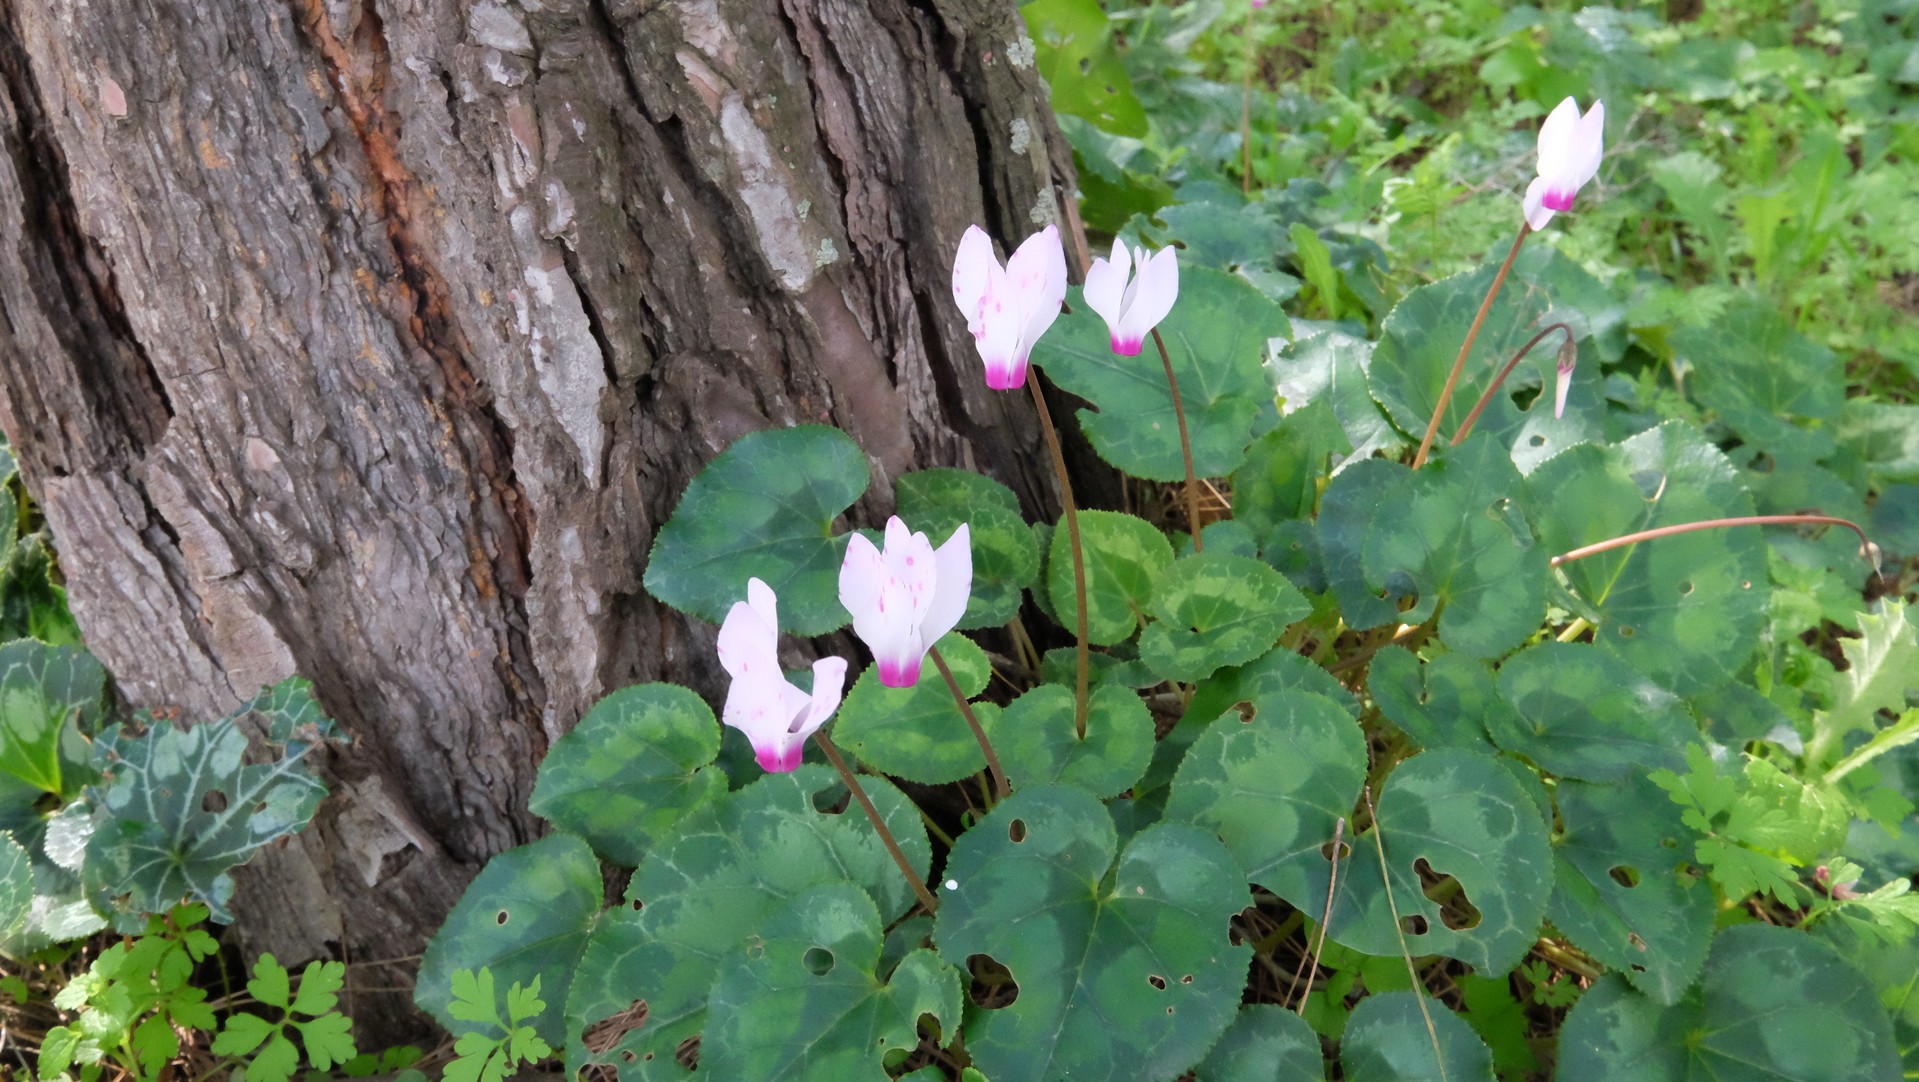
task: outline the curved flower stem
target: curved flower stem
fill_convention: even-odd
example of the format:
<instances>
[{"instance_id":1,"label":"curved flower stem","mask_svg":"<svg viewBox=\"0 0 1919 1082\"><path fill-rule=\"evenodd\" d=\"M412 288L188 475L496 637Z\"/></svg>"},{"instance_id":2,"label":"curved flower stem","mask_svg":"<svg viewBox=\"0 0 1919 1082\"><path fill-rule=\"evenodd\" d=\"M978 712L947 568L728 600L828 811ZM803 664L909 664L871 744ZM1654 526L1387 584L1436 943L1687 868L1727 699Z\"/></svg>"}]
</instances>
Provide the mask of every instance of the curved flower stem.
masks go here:
<instances>
[{"instance_id":1,"label":"curved flower stem","mask_svg":"<svg viewBox=\"0 0 1919 1082\"><path fill-rule=\"evenodd\" d=\"M1459 381L1467 358L1488 313L1507 276L1521 246L1531 231L1530 224L1522 223L1514 242L1498 271L1469 329L1435 406L1433 414L1411 466L1416 469L1423 465L1429 454L1442 418Z\"/></svg>"},{"instance_id":2,"label":"curved flower stem","mask_svg":"<svg viewBox=\"0 0 1919 1082\"><path fill-rule=\"evenodd\" d=\"M919 877L850 768L821 729L814 732L814 740L839 774L871 822L884 845L918 897L922 907L930 914L937 912L938 901Z\"/></svg>"},{"instance_id":3,"label":"curved flower stem","mask_svg":"<svg viewBox=\"0 0 1919 1082\"><path fill-rule=\"evenodd\" d=\"M929 655L948 686L966 721L980 746L994 780L996 799L1003 800L1010 795L1011 789L997 756L979 722L970 702L963 693L949 667L936 646L929 649Z\"/></svg>"},{"instance_id":4,"label":"curved flower stem","mask_svg":"<svg viewBox=\"0 0 1919 1082\"><path fill-rule=\"evenodd\" d=\"M1455 446L1464 440L1507 377L1524 357L1549 334L1556 330L1563 332L1568 342L1574 341L1571 328L1564 322L1548 324L1516 352L1492 381L1451 439L1450 444Z\"/></svg>"},{"instance_id":5,"label":"curved flower stem","mask_svg":"<svg viewBox=\"0 0 1919 1082\"><path fill-rule=\"evenodd\" d=\"M1846 519L1816 514L1773 515L1740 516L1677 524L1636 532L1574 549L1553 557L1550 562L1554 567L1608 551L1645 541L1707 529L1755 525L1824 524L1843 526L1853 531L1861 539L1861 555L1871 562L1877 575L1880 550L1867 537L1858 525Z\"/></svg>"},{"instance_id":6,"label":"curved flower stem","mask_svg":"<svg viewBox=\"0 0 1919 1082\"><path fill-rule=\"evenodd\" d=\"M1151 334L1162 360L1179 431L1186 478L1185 488L1188 506L1189 524L1195 553L1203 552L1202 529L1200 514L1199 486L1195 474L1188 427L1176 378L1168 353L1159 330L1154 326Z\"/></svg>"},{"instance_id":7,"label":"curved flower stem","mask_svg":"<svg viewBox=\"0 0 1919 1082\"><path fill-rule=\"evenodd\" d=\"M1088 639L1087 592L1084 562L1077 512L1061 444L1038 383L1035 370L1028 366L1026 383L1038 413L1044 437L1051 452L1060 486L1062 503L1072 552L1076 608L1076 661L1075 726L1078 740L1085 740L1088 714L1088 692L1090 663Z\"/></svg>"}]
</instances>

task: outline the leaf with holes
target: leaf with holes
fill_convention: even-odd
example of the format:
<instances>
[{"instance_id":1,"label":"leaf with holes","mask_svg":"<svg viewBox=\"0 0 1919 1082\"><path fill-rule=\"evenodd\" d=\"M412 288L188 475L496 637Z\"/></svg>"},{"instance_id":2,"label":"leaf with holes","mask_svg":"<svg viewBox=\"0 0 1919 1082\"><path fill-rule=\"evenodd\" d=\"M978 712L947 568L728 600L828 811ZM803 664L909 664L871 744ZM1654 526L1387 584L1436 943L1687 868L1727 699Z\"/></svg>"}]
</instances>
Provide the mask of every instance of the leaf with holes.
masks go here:
<instances>
[{"instance_id":1,"label":"leaf with holes","mask_svg":"<svg viewBox=\"0 0 1919 1082\"><path fill-rule=\"evenodd\" d=\"M879 971L883 931L872 899L850 882L811 887L766 921L754 942L734 947L722 961L709 1003L709 1024L701 1045L700 1072L720 1078L765 1080L866 1079L883 1082L889 1077L881 1062L889 1053L910 1051L918 1042L919 1017L933 1015L946 1035L956 1033L961 1007L959 974L930 950L914 950L887 974Z\"/></svg>"},{"instance_id":2,"label":"leaf with holes","mask_svg":"<svg viewBox=\"0 0 1919 1082\"><path fill-rule=\"evenodd\" d=\"M1148 132L1145 112L1134 91L1105 13L1096 0L1038 0L1020 9L1031 38L1033 62L1052 89L1049 106L1057 112L1086 120L1104 131L1127 136L1143 136Z\"/></svg>"},{"instance_id":3,"label":"leaf with holes","mask_svg":"<svg viewBox=\"0 0 1919 1082\"><path fill-rule=\"evenodd\" d=\"M1300 1016L1272 1003L1241 1006L1237 1017L1195 1072L1196 1082L1325 1082L1318 1036Z\"/></svg>"},{"instance_id":4,"label":"leaf with holes","mask_svg":"<svg viewBox=\"0 0 1919 1082\"><path fill-rule=\"evenodd\" d=\"M1158 328L1176 377L1192 443L1193 465L1197 477L1225 476L1237 470L1253 437L1253 422L1273 393L1262 366L1268 340L1286 334L1289 325L1281 308L1243 278L1209 268L1181 268L1178 303ZM1160 481L1184 481L1185 470L1178 425L1163 364L1151 343L1136 357L1112 353L1108 328L1075 289L1068 300L1072 311L1034 348L1033 359L1056 384L1093 404L1077 413L1083 429L1097 452L1112 465L1133 476Z\"/></svg>"},{"instance_id":5,"label":"leaf with holes","mask_svg":"<svg viewBox=\"0 0 1919 1082\"><path fill-rule=\"evenodd\" d=\"M1663 1006L1614 977L1605 977L1586 993L1566 1018L1559 1041L1559 1076L1589 1082L1716 1082L1727 1079L1765 1079L1786 1082L1891 1082L1901 1077L1898 1049L1888 1016L1877 1001L1871 984L1830 946L1808 934L1765 924L1748 924L1725 929L1714 939L1700 984L1675 1005Z\"/></svg>"},{"instance_id":6,"label":"leaf with holes","mask_svg":"<svg viewBox=\"0 0 1919 1082\"><path fill-rule=\"evenodd\" d=\"M1155 619L1141 634L1140 658L1154 674L1169 679L1195 683L1224 666L1244 664L1268 652L1288 625L1310 613L1312 605L1284 576L1258 560L1216 551L1183 557L1158 576L1148 611Z\"/></svg>"},{"instance_id":7,"label":"leaf with holes","mask_svg":"<svg viewBox=\"0 0 1919 1082\"><path fill-rule=\"evenodd\" d=\"M1699 740L1699 727L1682 702L1615 657L1590 644L1545 641L1506 660L1497 678L1501 695L1515 709L1487 717L1492 739L1507 751L1525 756L1540 768L1558 776L1591 781L1618 781L1652 768L1683 769L1685 747Z\"/></svg>"},{"instance_id":8,"label":"leaf with holes","mask_svg":"<svg viewBox=\"0 0 1919 1082\"><path fill-rule=\"evenodd\" d=\"M1228 921L1249 902L1245 881L1232 858L1217 840L1183 824L1162 823L1137 833L1113 863L1119 842L1112 818L1095 797L1072 787L1039 787L1017 791L959 839L950 856L935 936L943 958L959 967L975 954L987 954L1006 968L1019 988L1013 1002L986 1013L966 1042L975 1065L993 1079L1069 1078L1166 1081L1186 1070L1203 1055L1236 1014L1251 948L1229 944Z\"/></svg>"},{"instance_id":9,"label":"leaf with holes","mask_svg":"<svg viewBox=\"0 0 1919 1082\"><path fill-rule=\"evenodd\" d=\"M1168 822L1187 822L1221 838L1248 878L1315 917L1324 912L1326 871L1337 820L1350 817L1366 779L1367 755L1364 735L1352 716L1337 703L1315 694L1290 690L1253 698L1248 715L1230 711L1211 724L1193 745L1174 780L1165 815Z\"/></svg>"},{"instance_id":10,"label":"leaf with holes","mask_svg":"<svg viewBox=\"0 0 1919 1082\"><path fill-rule=\"evenodd\" d=\"M777 593L783 629L802 635L820 635L846 625L849 619L838 599L838 576L845 549L845 535L833 536L832 522L865 492L870 478L865 455L847 434L827 426L806 425L752 433L736 441L704 468L688 486L671 518L658 532L645 570L644 585L655 598L677 609L719 624L734 603L744 598L748 579L759 576Z\"/></svg>"},{"instance_id":11,"label":"leaf with holes","mask_svg":"<svg viewBox=\"0 0 1919 1082\"><path fill-rule=\"evenodd\" d=\"M1607 786L1564 781L1557 788L1558 806L1565 831L1555 840L1556 867L1555 888L1548 912L1552 924L1582 950L1625 977L1642 992L1663 1004L1674 1004L1696 979L1711 942L1715 904L1711 887L1690 863L1692 831L1681 822L1679 808L1641 774Z\"/></svg>"},{"instance_id":12,"label":"leaf with holes","mask_svg":"<svg viewBox=\"0 0 1919 1082\"><path fill-rule=\"evenodd\" d=\"M1341 1061L1347 1082L1494 1082L1492 1053L1469 1025L1441 1003L1407 990L1367 996L1354 1010L1341 1039Z\"/></svg>"},{"instance_id":13,"label":"leaf with holes","mask_svg":"<svg viewBox=\"0 0 1919 1082\"><path fill-rule=\"evenodd\" d=\"M945 680L928 661L914 687L889 689L879 682L877 665L868 667L845 698L831 736L838 745L873 769L923 784L946 783L986 769L984 757ZM937 645L962 690L969 698L983 691L990 677L991 667L982 649L955 631L943 637ZM999 708L992 703L972 704L983 727Z\"/></svg>"},{"instance_id":14,"label":"leaf with holes","mask_svg":"<svg viewBox=\"0 0 1919 1082\"><path fill-rule=\"evenodd\" d=\"M487 968L502 987L542 980L547 1006L531 1023L549 1044L562 1040L565 1031L561 1007L601 907L602 887L598 862L585 842L569 834L556 834L492 857L470 885L428 945L420 967L414 994L415 1003L455 1034L491 1030L463 1020L453 1012L455 971Z\"/></svg>"},{"instance_id":15,"label":"leaf with holes","mask_svg":"<svg viewBox=\"0 0 1919 1082\"><path fill-rule=\"evenodd\" d=\"M625 1079L684 1079L690 1074L674 1057L681 1044L699 1036L706 1024L708 996L723 958L760 931L765 921L808 887L851 882L875 900L886 923L912 907L916 898L867 820L856 807L823 813L823 800L846 800L837 777L827 768L807 765L789 773L771 774L694 812L641 863L628 885L625 904L608 912L587 943L567 1005L569 1074L593 1064L614 1065ZM914 867L929 867L931 850L916 807L885 779L868 776L861 783Z\"/></svg>"},{"instance_id":16,"label":"leaf with holes","mask_svg":"<svg viewBox=\"0 0 1919 1082\"><path fill-rule=\"evenodd\" d=\"M1401 952L1393 909L1412 955L1440 954L1467 962L1480 972L1503 972L1517 963L1536 940L1551 889L1552 863L1546 827L1531 796L1497 760L1468 750L1438 749L1407 759L1395 768L1377 798L1376 826L1350 841L1352 853L1342 867L1328 935L1365 954L1391 956ZM1329 868L1309 862L1303 869L1310 878L1305 894L1314 908L1324 906ZM1391 870L1391 897L1383 887L1376 832L1383 842L1386 866Z\"/></svg>"},{"instance_id":17,"label":"leaf with holes","mask_svg":"<svg viewBox=\"0 0 1919 1082\"><path fill-rule=\"evenodd\" d=\"M1682 696L1698 695L1729 682L1743 667L1766 625L1768 586L1764 539L1756 526L1691 532L1644 542L1563 564L1560 569L1574 590L1600 614L1593 641L1657 684ZM1611 447L1579 446L1542 465L1527 481L1535 499L1538 533L1545 547L1555 554L1647 529L1754 512L1731 463L1694 428L1671 421Z\"/></svg>"},{"instance_id":18,"label":"leaf with holes","mask_svg":"<svg viewBox=\"0 0 1919 1082\"><path fill-rule=\"evenodd\" d=\"M1381 650L1370 663L1368 685L1382 714L1423 749L1454 747L1490 753L1494 750L1488 735L1489 728L1518 728L1524 724L1501 694L1484 662L1456 654L1442 654L1423 662L1404 648L1393 646Z\"/></svg>"},{"instance_id":19,"label":"leaf with holes","mask_svg":"<svg viewBox=\"0 0 1919 1082\"><path fill-rule=\"evenodd\" d=\"M674 684L650 684L617 690L594 705L573 730L554 743L540 767L529 810L590 841L597 853L616 863L632 866L683 816L726 790L723 773L710 768L719 749L720 729L709 707L697 695Z\"/></svg>"},{"instance_id":20,"label":"leaf with holes","mask_svg":"<svg viewBox=\"0 0 1919 1082\"><path fill-rule=\"evenodd\" d=\"M943 543L962 522L969 525L973 578L967 609L958 626L967 629L1007 624L1018 612L1024 588L1032 584L1038 575L1040 554L1034 534L1023 518L1015 495L1005 486L985 476L966 470L940 468L905 474L895 486L898 515L915 531L925 532L936 546Z\"/></svg>"},{"instance_id":21,"label":"leaf with holes","mask_svg":"<svg viewBox=\"0 0 1919 1082\"><path fill-rule=\"evenodd\" d=\"M1174 561L1171 545L1160 531L1142 519L1121 513L1082 509L1078 514L1085 564L1089 641L1107 646L1130 638L1142 618L1159 574ZM1056 612L1070 626L1076 605L1070 532L1062 522L1053 532L1047 566L1048 586Z\"/></svg>"},{"instance_id":22,"label":"leaf with holes","mask_svg":"<svg viewBox=\"0 0 1919 1082\"><path fill-rule=\"evenodd\" d=\"M102 913L121 907L131 915L166 911L187 896L207 904L215 921L230 922L226 904L234 891L229 869L250 859L261 847L304 828L327 789L302 762L307 752L334 732L333 723L319 712L305 680L291 678L265 690L233 716L181 730L163 722L138 737L123 729L104 732L95 743L106 777L92 798L96 811L95 828L87 844L84 877L89 895ZM252 764L242 762L250 741L239 722L253 714L270 744L283 750L279 758Z\"/></svg>"},{"instance_id":23,"label":"leaf with holes","mask_svg":"<svg viewBox=\"0 0 1919 1082\"><path fill-rule=\"evenodd\" d=\"M1017 788L1068 783L1103 797L1115 795L1134 785L1144 773L1154 750L1154 725L1150 711L1136 693L1124 687L1103 684L1091 692L1085 740L1077 738L1074 721L1074 692L1059 684L1047 684L1031 689L983 724L1011 783Z\"/></svg>"},{"instance_id":24,"label":"leaf with holes","mask_svg":"<svg viewBox=\"0 0 1919 1082\"><path fill-rule=\"evenodd\" d=\"M1491 441L1472 441L1434 457L1421 471L1399 471L1399 481L1374 508L1362 551L1366 581L1372 589L1414 598L1410 608L1397 614L1402 623L1418 624L1438 613L1438 637L1453 650L1477 658L1494 658L1518 646L1537 630L1544 617L1548 554L1537 544L1518 501L1525 487L1507 454ZM1354 470L1334 478L1334 486Z\"/></svg>"}]
</instances>

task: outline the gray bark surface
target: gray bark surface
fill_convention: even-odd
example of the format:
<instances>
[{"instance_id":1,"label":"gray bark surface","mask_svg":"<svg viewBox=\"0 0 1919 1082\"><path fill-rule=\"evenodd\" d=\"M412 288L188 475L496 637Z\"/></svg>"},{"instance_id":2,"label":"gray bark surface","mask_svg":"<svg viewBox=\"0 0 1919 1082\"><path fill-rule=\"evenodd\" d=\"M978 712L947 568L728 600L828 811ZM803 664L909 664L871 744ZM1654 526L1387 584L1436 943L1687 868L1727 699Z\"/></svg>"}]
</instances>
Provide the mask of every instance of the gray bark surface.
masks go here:
<instances>
[{"instance_id":1,"label":"gray bark surface","mask_svg":"<svg viewBox=\"0 0 1919 1082\"><path fill-rule=\"evenodd\" d=\"M1050 504L1050 484L1024 397L988 392L948 287L951 254L969 222L1014 243L1049 218L1072 169L1012 3L970 0L0 0L0 419L55 533L77 620L129 704L212 718L297 670L352 736L321 764L334 790L312 830L246 869L235 914L248 948L369 962L415 955L485 858L539 834L524 806L543 750L608 690L655 678L716 690L712 627L661 608L639 587L649 542L695 471L740 434L804 421L840 424L868 451L875 486L855 515L877 524L899 473L936 464L976 465L1008 482L1032 508ZM354 967L350 1012L378 1033L405 1027L407 1006L407 965Z\"/></svg>"}]
</instances>

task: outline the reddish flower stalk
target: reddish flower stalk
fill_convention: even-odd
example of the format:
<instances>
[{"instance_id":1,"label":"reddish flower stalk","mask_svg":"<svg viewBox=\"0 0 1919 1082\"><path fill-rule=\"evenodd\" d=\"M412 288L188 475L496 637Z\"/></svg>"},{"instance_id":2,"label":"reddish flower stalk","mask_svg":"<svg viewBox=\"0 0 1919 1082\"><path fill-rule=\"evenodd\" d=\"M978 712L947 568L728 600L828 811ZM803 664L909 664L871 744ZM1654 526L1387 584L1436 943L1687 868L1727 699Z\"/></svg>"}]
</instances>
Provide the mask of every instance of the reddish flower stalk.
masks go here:
<instances>
[{"instance_id":1,"label":"reddish flower stalk","mask_svg":"<svg viewBox=\"0 0 1919 1082\"><path fill-rule=\"evenodd\" d=\"M1188 506L1189 523L1195 554L1203 551L1199 488L1195 473L1187 423L1177 382L1163 338L1156 327L1150 332L1162 359L1176 418L1181 443L1186 479L1185 488Z\"/></svg>"},{"instance_id":2,"label":"reddish flower stalk","mask_svg":"<svg viewBox=\"0 0 1919 1082\"><path fill-rule=\"evenodd\" d=\"M1003 801L1010 794L1011 788L1000 762L983 729L970 702L963 693L949 667L936 647L929 649L928 654L947 684L961 712L980 746L994 781L996 798Z\"/></svg>"},{"instance_id":3,"label":"reddish flower stalk","mask_svg":"<svg viewBox=\"0 0 1919 1082\"><path fill-rule=\"evenodd\" d=\"M1555 567L1601 553L1645 541L1708 529L1755 525L1825 524L1843 526L1853 531L1861 540L1861 555L1871 563L1877 574L1880 550L1867 537L1858 525L1846 519L1816 514L1772 515L1740 516L1671 525L1628 534L1578 548L1553 557L1549 563Z\"/></svg>"},{"instance_id":4,"label":"reddish flower stalk","mask_svg":"<svg viewBox=\"0 0 1919 1082\"><path fill-rule=\"evenodd\" d=\"M931 915L937 911L938 902L914 869L852 771L822 730L816 730L813 734L814 740L839 774L871 822L885 847L914 891L926 912Z\"/></svg>"},{"instance_id":5,"label":"reddish flower stalk","mask_svg":"<svg viewBox=\"0 0 1919 1082\"><path fill-rule=\"evenodd\" d=\"M1518 350L1500 371L1489 385L1450 441L1454 447L1464 440L1505 380L1521 360L1550 333L1557 330L1565 334L1565 343L1561 348L1562 357L1566 350L1574 344L1571 328L1563 322L1550 324L1544 328ZM1560 371L1569 374L1569 366L1562 361Z\"/></svg>"},{"instance_id":6,"label":"reddish flower stalk","mask_svg":"<svg viewBox=\"0 0 1919 1082\"><path fill-rule=\"evenodd\" d=\"M1413 469L1419 469L1428 457L1447 406L1457 386L1468 356L1494 301L1511 269L1522 244L1532 230L1531 225L1522 223L1514 242L1499 269L1468 331L1436 404L1430 421L1412 464Z\"/></svg>"},{"instance_id":7,"label":"reddish flower stalk","mask_svg":"<svg viewBox=\"0 0 1919 1082\"><path fill-rule=\"evenodd\" d=\"M1062 503L1073 559L1076 613L1076 657L1075 724L1078 739L1085 740L1088 715L1088 695L1090 664L1085 567L1076 506L1060 441L1033 369L1026 370L1026 383L1038 413L1043 435L1051 452L1060 486Z\"/></svg>"}]
</instances>

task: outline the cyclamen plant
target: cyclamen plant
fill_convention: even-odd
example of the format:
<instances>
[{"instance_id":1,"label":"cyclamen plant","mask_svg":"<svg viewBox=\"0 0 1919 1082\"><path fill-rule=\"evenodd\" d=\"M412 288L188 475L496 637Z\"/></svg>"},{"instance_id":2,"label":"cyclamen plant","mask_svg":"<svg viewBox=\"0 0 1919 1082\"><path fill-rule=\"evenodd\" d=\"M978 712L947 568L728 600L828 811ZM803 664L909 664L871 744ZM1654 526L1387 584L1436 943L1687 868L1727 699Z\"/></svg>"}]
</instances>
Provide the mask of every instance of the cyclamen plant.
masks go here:
<instances>
[{"instance_id":1,"label":"cyclamen plant","mask_svg":"<svg viewBox=\"0 0 1919 1082\"><path fill-rule=\"evenodd\" d=\"M502 987L541 978L544 1010L527 1024L581 1070L629 1079L716 1078L1075 1080L1325 1078L1330 1049L1344 1079L1540 1077L1526 1014L1561 1010L1556 1076L1590 1081L1704 1077L1893 1078L1898 1055L1886 1017L1852 967L1864 944L1909 938L1919 910L1901 878L1869 891L1843 853L1850 823L1903 813L1870 790L1876 762L1919 729L1895 672L1919 661L1919 637L1896 601L1865 615L1851 673L1824 700L1785 696L1756 645L1768 618L1768 545L1824 543L1755 527L1845 520L1759 513L1735 465L1693 425L1630 426L1593 387L1608 357L1590 329L1603 288L1557 252L1519 247L1597 173L1604 111L1565 103L1547 119L1518 239L1502 264L1411 290L1380 322L1378 342L1296 324L1249 278L1123 237L1072 291L1055 226L1024 240L1003 267L978 226L959 240L952 285L993 389L1028 385L1058 476L1061 528L1035 529L1004 485L964 470L927 470L898 479L882 544L834 525L869 485L865 454L838 429L805 425L741 438L694 480L648 558L653 595L721 625L719 655L732 680L720 720L747 737L756 771L691 691L653 684L612 694L551 748L531 804L556 831L487 865L426 954L417 999L456 1031L452 974L486 966ZM1035 370L1091 405L1076 417L1095 452L1135 478L1185 486L1185 538L1133 513L1078 508ZM846 688L847 661L824 656L803 691L778 666L779 635L817 636L850 625L876 659ZM621 905L602 908L599 860L634 868ZM1198 504L1199 477L1223 479L1210 516ZM1525 407L1501 387L1510 376L1541 389ZM1153 337L1165 380L1132 360ZM802 761L809 734L832 771Z\"/></svg>"}]
</instances>

